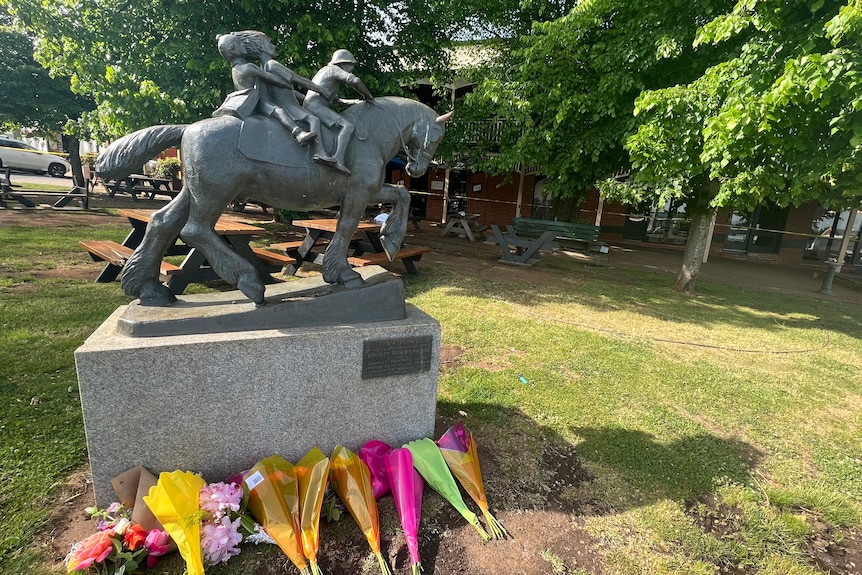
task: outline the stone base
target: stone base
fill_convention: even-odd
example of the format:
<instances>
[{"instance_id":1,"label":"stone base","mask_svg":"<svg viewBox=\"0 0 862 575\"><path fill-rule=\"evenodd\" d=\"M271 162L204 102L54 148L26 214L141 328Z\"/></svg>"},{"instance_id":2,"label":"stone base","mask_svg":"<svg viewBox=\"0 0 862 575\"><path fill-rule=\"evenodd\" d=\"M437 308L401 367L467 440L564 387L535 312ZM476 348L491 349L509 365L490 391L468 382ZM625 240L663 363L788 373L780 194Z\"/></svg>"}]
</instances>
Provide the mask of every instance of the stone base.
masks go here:
<instances>
[{"instance_id":1,"label":"stone base","mask_svg":"<svg viewBox=\"0 0 862 575\"><path fill-rule=\"evenodd\" d=\"M334 325L403 319L405 315L403 281L379 266L368 266L357 270L363 279L363 286L356 288L345 288L326 284L320 275L266 286L266 305L257 306L238 290L222 292L179 296L176 304L166 307L147 307L137 300L128 305L118 321L118 332L123 335L138 337L168 336L201 333L224 332Z\"/></svg>"},{"instance_id":2,"label":"stone base","mask_svg":"<svg viewBox=\"0 0 862 575\"><path fill-rule=\"evenodd\" d=\"M156 473L178 469L200 472L207 481L220 481L276 452L294 462L316 445L329 454L338 443L355 450L369 439L379 439L396 446L434 433L440 342L440 323L409 304L403 320L313 327L136 338L121 335L116 328L126 306L120 308L98 328L75 353L87 441L97 503L104 507L115 499L110 479L139 464Z\"/></svg>"}]
</instances>

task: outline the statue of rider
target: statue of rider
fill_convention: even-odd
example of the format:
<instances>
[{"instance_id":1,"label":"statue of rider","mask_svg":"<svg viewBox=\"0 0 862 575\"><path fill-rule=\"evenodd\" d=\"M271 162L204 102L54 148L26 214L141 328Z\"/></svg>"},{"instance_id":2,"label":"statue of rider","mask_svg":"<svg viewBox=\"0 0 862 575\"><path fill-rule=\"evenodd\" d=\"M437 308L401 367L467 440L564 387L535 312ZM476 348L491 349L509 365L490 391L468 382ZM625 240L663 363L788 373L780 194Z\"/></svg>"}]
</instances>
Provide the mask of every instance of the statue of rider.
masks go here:
<instances>
[{"instance_id":1,"label":"statue of rider","mask_svg":"<svg viewBox=\"0 0 862 575\"><path fill-rule=\"evenodd\" d=\"M331 108L330 104L339 103L343 105L350 105L362 100L343 100L338 98L339 89L342 83L346 84L362 95L364 100L370 102L374 99L370 92L361 79L351 73L357 63L352 53L344 49L340 49L335 51L329 63L318 71L311 81L333 94L333 98L327 98L320 92L309 91L304 100L303 106L318 117L322 123L328 127L338 129L335 152L332 157L323 159L324 163L331 162L337 170L349 175L352 171L345 165L345 157L348 145L355 129L353 125L342 116Z\"/></svg>"},{"instance_id":2,"label":"statue of rider","mask_svg":"<svg viewBox=\"0 0 862 575\"><path fill-rule=\"evenodd\" d=\"M232 65L232 77L236 91L228 96L222 106L214 112L213 116L230 114L242 118L247 117L256 109L265 115L273 117L289 131L300 145L314 142L316 151L314 161L325 162L326 152L318 138L320 123L319 119L299 104L293 85L297 84L308 89L310 94L319 92L328 97L332 96L328 90L297 74L274 59L275 49L268 37L261 32L248 30L217 36L219 53ZM308 123L309 131L303 130L298 124L299 120ZM258 60L262 66L255 64L253 60Z\"/></svg>"}]
</instances>

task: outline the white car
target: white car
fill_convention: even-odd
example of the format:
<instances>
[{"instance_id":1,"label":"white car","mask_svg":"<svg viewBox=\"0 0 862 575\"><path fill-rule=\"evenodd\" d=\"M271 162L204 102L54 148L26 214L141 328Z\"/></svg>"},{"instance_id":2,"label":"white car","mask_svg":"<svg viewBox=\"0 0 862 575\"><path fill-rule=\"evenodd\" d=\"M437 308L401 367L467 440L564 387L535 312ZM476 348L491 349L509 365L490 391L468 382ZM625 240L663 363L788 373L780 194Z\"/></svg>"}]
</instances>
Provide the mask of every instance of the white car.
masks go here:
<instances>
[{"instance_id":1,"label":"white car","mask_svg":"<svg viewBox=\"0 0 862 575\"><path fill-rule=\"evenodd\" d=\"M8 168L31 171L41 174L47 173L54 177L62 177L71 169L71 165L63 158L54 154L40 151L20 141L0 136L0 169Z\"/></svg>"}]
</instances>

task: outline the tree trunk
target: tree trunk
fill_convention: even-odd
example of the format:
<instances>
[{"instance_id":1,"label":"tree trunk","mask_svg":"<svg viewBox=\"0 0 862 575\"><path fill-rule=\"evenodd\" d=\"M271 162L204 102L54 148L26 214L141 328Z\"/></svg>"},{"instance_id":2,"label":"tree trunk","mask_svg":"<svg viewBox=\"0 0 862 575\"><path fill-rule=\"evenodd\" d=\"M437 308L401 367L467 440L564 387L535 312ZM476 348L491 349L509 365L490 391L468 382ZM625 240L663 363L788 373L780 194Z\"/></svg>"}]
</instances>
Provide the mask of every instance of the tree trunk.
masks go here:
<instances>
[{"instance_id":1,"label":"tree trunk","mask_svg":"<svg viewBox=\"0 0 862 575\"><path fill-rule=\"evenodd\" d=\"M567 222L579 222L580 208L583 199L579 197L554 197L551 212L551 217L557 220Z\"/></svg>"},{"instance_id":2,"label":"tree trunk","mask_svg":"<svg viewBox=\"0 0 862 575\"><path fill-rule=\"evenodd\" d=\"M68 136L68 145L69 160L72 170L73 185L82 188L86 185L80 155L80 142L75 136Z\"/></svg>"},{"instance_id":3,"label":"tree trunk","mask_svg":"<svg viewBox=\"0 0 862 575\"><path fill-rule=\"evenodd\" d=\"M708 247L710 224L714 212L710 211L704 212L698 211L693 214L691 227L687 240L682 265L673 288L678 292L689 293L694 292L695 285L703 260L704 255Z\"/></svg>"}]
</instances>

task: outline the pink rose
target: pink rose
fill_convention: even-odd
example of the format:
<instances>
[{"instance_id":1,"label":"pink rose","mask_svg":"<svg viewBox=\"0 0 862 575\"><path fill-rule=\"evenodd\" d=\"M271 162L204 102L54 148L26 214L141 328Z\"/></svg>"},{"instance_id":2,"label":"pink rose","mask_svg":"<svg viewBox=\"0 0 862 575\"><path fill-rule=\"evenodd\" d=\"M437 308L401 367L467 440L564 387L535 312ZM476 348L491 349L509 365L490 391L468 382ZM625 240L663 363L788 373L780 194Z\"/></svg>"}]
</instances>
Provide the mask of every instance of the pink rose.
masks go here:
<instances>
[{"instance_id":1,"label":"pink rose","mask_svg":"<svg viewBox=\"0 0 862 575\"><path fill-rule=\"evenodd\" d=\"M156 529L152 529L147 535L144 541L144 547L147 551L149 555L156 557L164 555L169 551L170 545L170 539L166 532Z\"/></svg>"},{"instance_id":2,"label":"pink rose","mask_svg":"<svg viewBox=\"0 0 862 575\"><path fill-rule=\"evenodd\" d=\"M147 567L152 568L158 562L157 558L166 554L170 549L170 539L166 532L154 529L149 532L144 540L143 546L148 551L147 562Z\"/></svg>"},{"instance_id":3,"label":"pink rose","mask_svg":"<svg viewBox=\"0 0 862 575\"><path fill-rule=\"evenodd\" d=\"M104 531L100 531L87 538L78 544L76 549L71 553L68 562L68 571L85 571L95 563L102 563L109 555L113 549L112 539L109 533Z\"/></svg>"}]
</instances>

